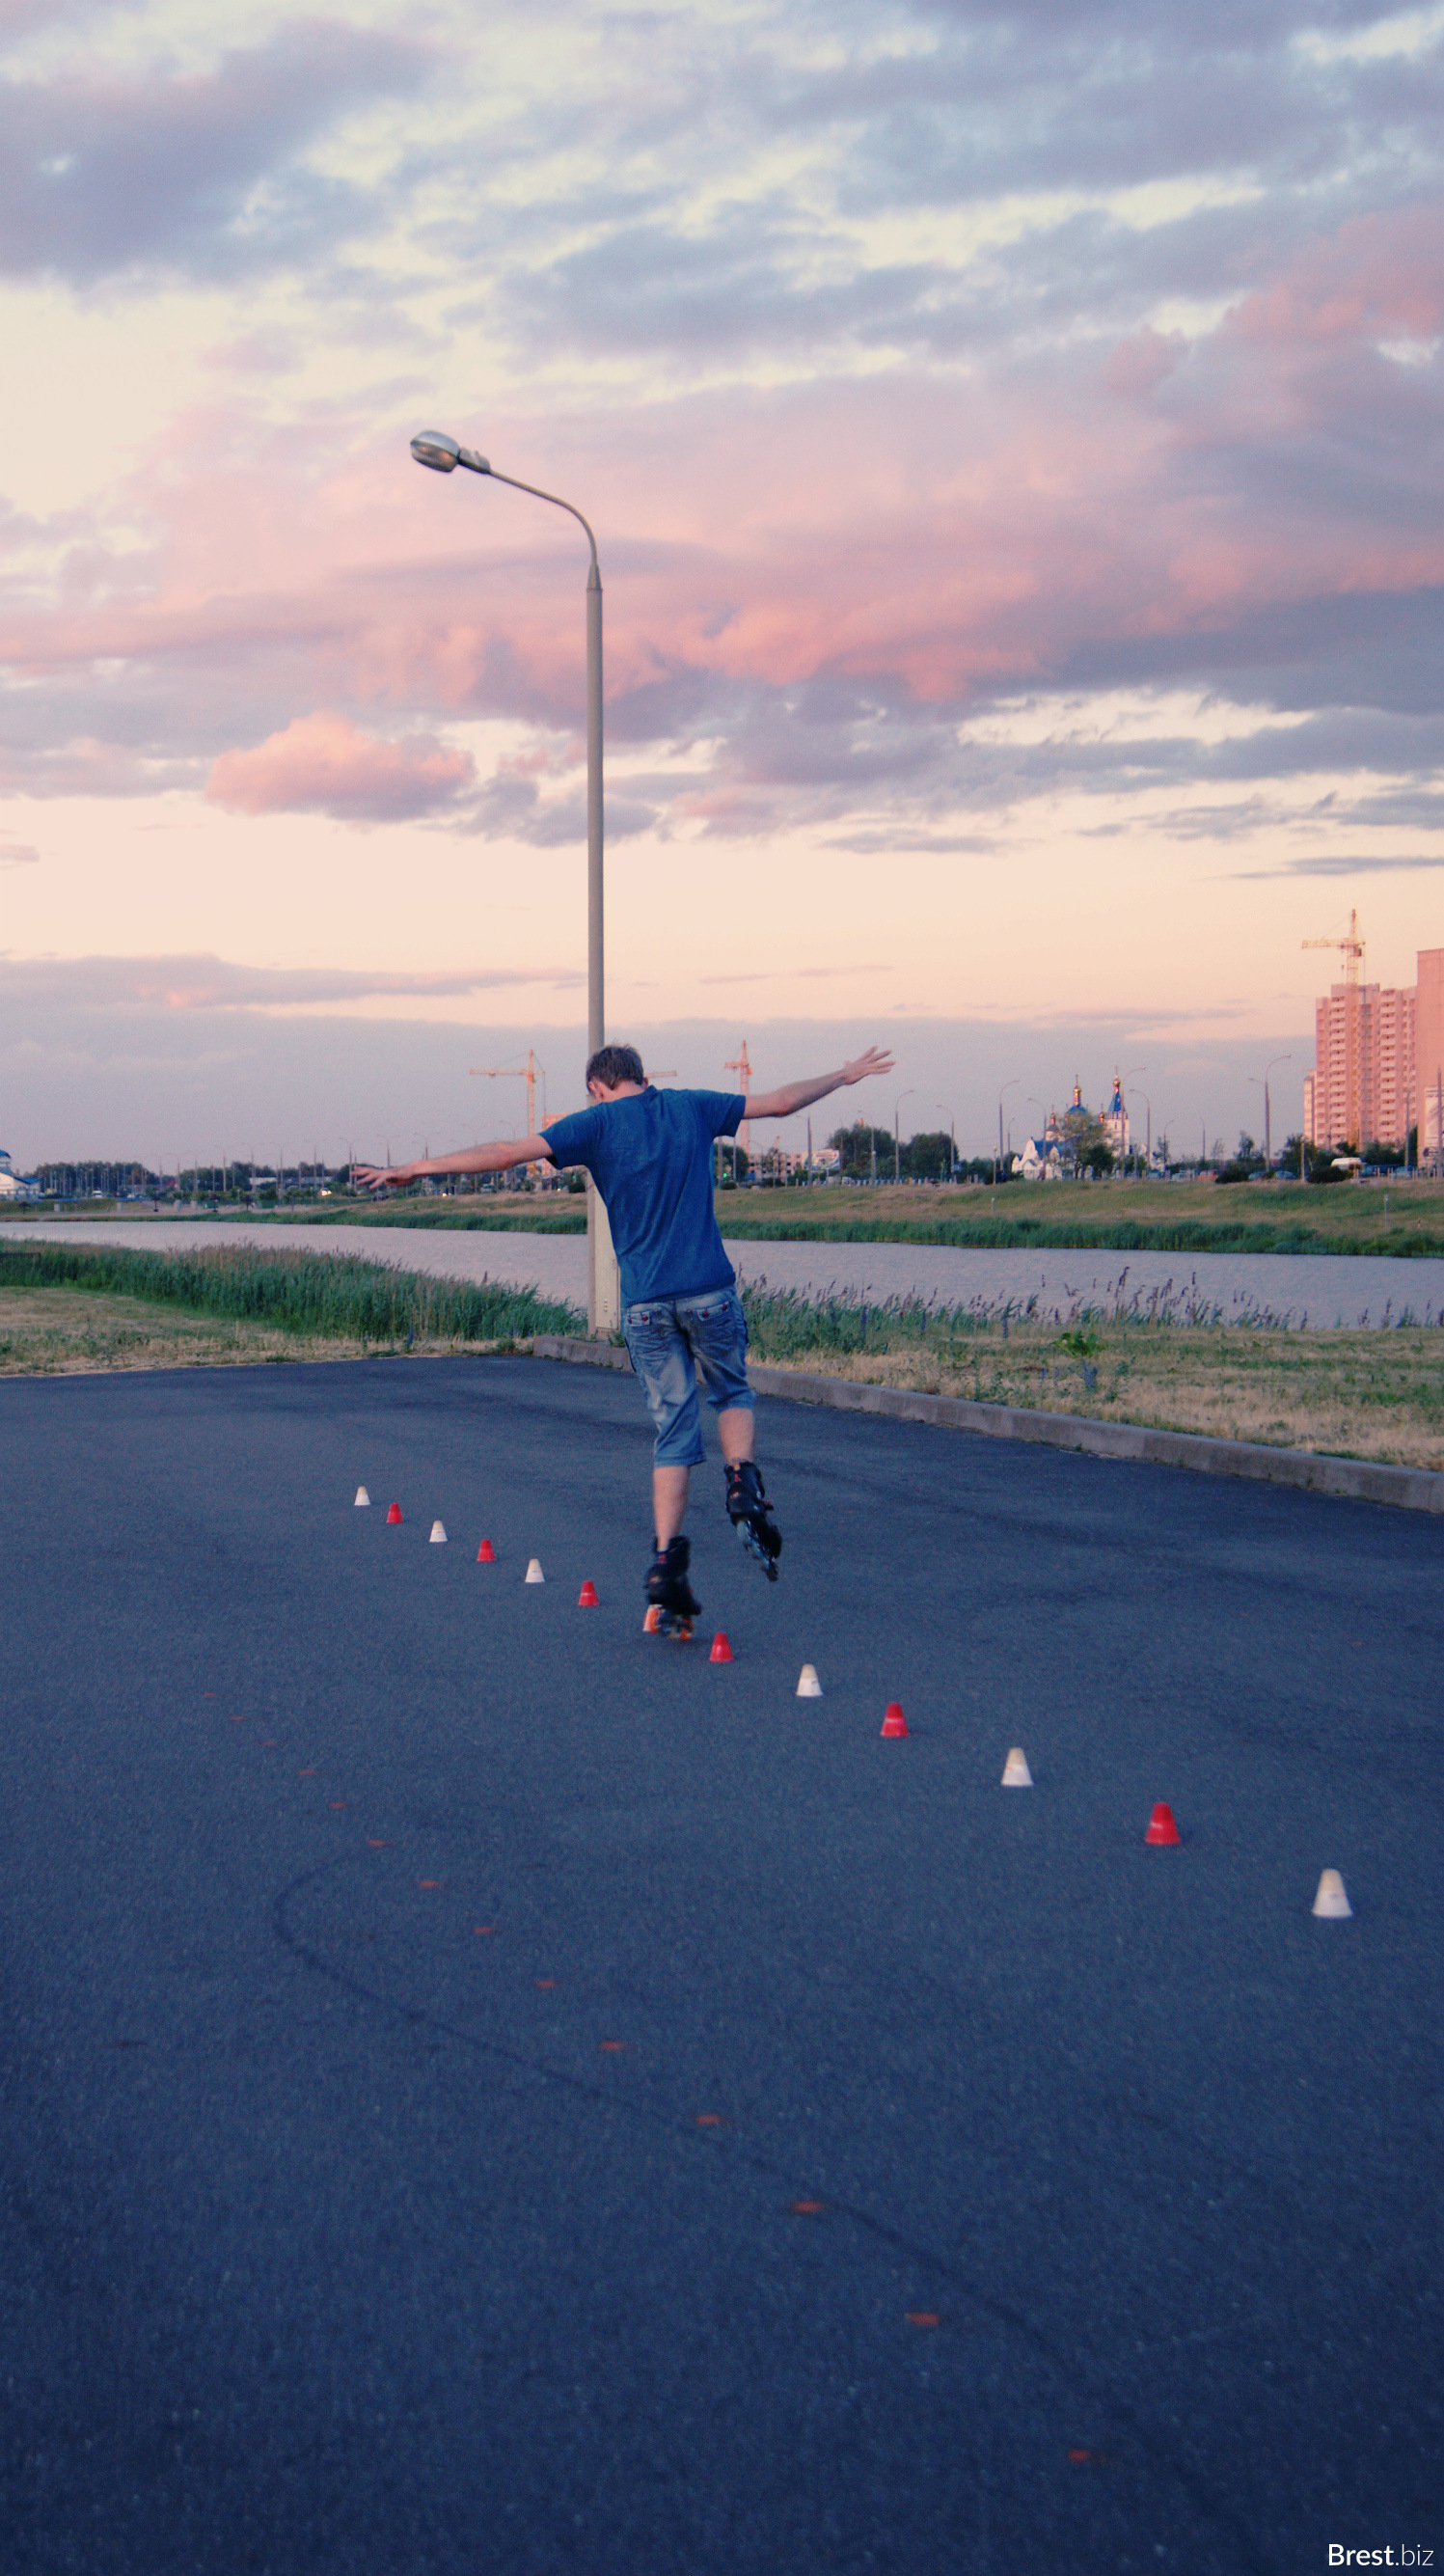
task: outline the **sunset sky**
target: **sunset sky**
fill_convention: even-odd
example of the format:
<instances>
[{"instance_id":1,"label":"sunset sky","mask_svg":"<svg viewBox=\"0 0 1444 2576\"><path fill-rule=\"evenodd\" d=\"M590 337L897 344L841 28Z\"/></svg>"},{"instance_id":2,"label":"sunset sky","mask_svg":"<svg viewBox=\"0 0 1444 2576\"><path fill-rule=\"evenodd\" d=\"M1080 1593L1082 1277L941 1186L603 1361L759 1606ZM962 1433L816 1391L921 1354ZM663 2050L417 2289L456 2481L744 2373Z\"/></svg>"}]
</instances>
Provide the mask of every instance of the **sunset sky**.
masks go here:
<instances>
[{"instance_id":1,"label":"sunset sky","mask_svg":"<svg viewBox=\"0 0 1444 2576\"><path fill-rule=\"evenodd\" d=\"M557 1111L577 1098L584 1023L583 540L570 520L492 483L417 470L409 435L437 425L585 510L600 545L607 637L608 1026L687 1078L719 1084L744 1032L765 1082L882 1036L899 1071L868 1109L987 1147L1005 1079L1015 1133L1078 1075L1094 1098L1120 1060L1180 1137L1263 1128L1254 1076L1277 1053L1275 1137L1294 1124L1327 959L1301 949L1359 906L1371 978L1412 982L1417 947L1444 945L1440 130L1444 13L1268 0L1202 10L1047 0L711 0L660 7L364 5L304 14L259 0L107 7L0 0L0 293L3 305L0 1141L22 1161L55 1154L436 1150L517 1124L520 1087L467 1076L535 1041Z\"/></svg>"}]
</instances>

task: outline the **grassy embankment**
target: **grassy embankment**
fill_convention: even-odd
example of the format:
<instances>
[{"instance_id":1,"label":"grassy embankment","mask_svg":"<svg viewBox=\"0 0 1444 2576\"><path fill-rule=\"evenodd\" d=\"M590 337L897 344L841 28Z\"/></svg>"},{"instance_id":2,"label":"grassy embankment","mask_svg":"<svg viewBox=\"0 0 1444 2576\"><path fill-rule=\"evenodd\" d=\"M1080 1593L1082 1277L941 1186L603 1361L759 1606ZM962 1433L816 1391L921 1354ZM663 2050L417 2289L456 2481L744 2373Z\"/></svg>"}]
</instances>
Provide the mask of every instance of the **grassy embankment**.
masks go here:
<instances>
[{"instance_id":1,"label":"grassy embankment","mask_svg":"<svg viewBox=\"0 0 1444 2576\"><path fill-rule=\"evenodd\" d=\"M1413 1180L1326 1187L1273 1182L1220 1187L1213 1182L1010 1185L1003 1189L882 1187L867 1191L838 1187L718 1192L715 1204L723 1231L732 1239L847 1242L894 1241L973 1248L1199 1251L1444 1257L1444 1185ZM374 1211L350 1201L276 1217L275 1222L339 1222L486 1230L585 1231L584 1202L579 1197L518 1193L481 1198L392 1200Z\"/></svg>"},{"instance_id":2,"label":"grassy embankment","mask_svg":"<svg viewBox=\"0 0 1444 2576\"><path fill-rule=\"evenodd\" d=\"M943 1309L913 1301L871 1306L746 1290L753 1354L785 1366L994 1402L1444 1469L1444 1333L1406 1318L1393 1329L1311 1333L1281 1329L1264 1317L1225 1324L1197 1297L1156 1298L1107 1313L1078 1309L1062 1320L1010 1303ZM227 1247L181 1256L49 1244L0 1248L0 1374L238 1363L388 1353L487 1352L524 1346L533 1333L580 1330L581 1317L526 1291L433 1280L344 1257Z\"/></svg>"},{"instance_id":3,"label":"grassy embankment","mask_svg":"<svg viewBox=\"0 0 1444 2576\"><path fill-rule=\"evenodd\" d=\"M398 1352L495 1351L542 1331L576 1331L581 1320L570 1307L502 1285L432 1279L345 1256L225 1244L181 1254L45 1242L0 1246L0 1375L365 1356Z\"/></svg>"},{"instance_id":4,"label":"grassy embankment","mask_svg":"<svg viewBox=\"0 0 1444 2576\"><path fill-rule=\"evenodd\" d=\"M1005 1188L908 1188L721 1191L715 1199L719 1222L732 1240L902 1242L984 1249L1108 1249L1119 1251L1305 1253L1444 1257L1444 1185L1417 1180L1326 1187L1274 1182L1220 1187L1213 1182L1010 1185ZM347 1225L577 1234L585 1231L585 1206L580 1194L520 1193L389 1199L378 1208L350 1199L260 1213L268 1224ZM83 1224L87 1217L166 1219L106 1202L59 1220ZM35 1211L21 1204L2 1213L31 1218Z\"/></svg>"},{"instance_id":5,"label":"grassy embankment","mask_svg":"<svg viewBox=\"0 0 1444 2576\"><path fill-rule=\"evenodd\" d=\"M1410 1317L1388 1328L1311 1331L1285 1328L1264 1315L1228 1322L1192 1291L1101 1310L1079 1306L1063 1318L999 1302L945 1310L909 1300L865 1307L839 1300L810 1305L789 1295L747 1293L753 1356L787 1367L993 1403L1434 1469L1444 1469L1444 1330Z\"/></svg>"}]
</instances>

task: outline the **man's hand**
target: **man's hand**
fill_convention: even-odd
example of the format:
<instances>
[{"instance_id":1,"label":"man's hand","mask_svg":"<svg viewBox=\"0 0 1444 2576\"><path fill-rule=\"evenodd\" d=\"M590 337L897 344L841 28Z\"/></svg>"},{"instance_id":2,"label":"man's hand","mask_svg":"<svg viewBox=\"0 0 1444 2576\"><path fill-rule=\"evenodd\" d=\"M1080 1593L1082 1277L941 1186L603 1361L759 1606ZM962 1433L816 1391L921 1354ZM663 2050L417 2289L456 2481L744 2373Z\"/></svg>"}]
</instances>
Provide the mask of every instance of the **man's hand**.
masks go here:
<instances>
[{"instance_id":1,"label":"man's hand","mask_svg":"<svg viewBox=\"0 0 1444 2576\"><path fill-rule=\"evenodd\" d=\"M850 1086L873 1075L885 1075L893 1070L894 1062L891 1051L874 1046L858 1058L844 1065L841 1071L841 1083Z\"/></svg>"},{"instance_id":2,"label":"man's hand","mask_svg":"<svg viewBox=\"0 0 1444 2576\"><path fill-rule=\"evenodd\" d=\"M415 1177L414 1166L399 1166L377 1167L357 1165L351 1170L354 1185L376 1189L406 1185Z\"/></svg>"}]
</instances>

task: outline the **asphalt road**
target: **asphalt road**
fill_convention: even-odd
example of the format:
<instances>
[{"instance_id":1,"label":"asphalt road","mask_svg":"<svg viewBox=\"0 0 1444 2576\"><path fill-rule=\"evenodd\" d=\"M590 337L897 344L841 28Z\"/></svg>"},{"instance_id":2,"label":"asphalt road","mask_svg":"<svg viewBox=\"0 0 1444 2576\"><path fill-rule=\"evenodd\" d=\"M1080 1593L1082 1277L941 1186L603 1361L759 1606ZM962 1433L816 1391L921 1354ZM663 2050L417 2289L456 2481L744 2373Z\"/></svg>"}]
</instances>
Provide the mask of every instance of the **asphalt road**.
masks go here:
<instances>
[{"instance_id":1,"label":"asphalt road","mask_svg":"<svg viewBox=\"0 0 1444 2576\"><path fill-rule=\"evenodd\" d=\"M0 1384L0 1805L4 2044L0 2562L7 2576L791 2576L1313 2572L1333 2546L1444 2549L1440 2470L1440 1529L1426 1518L771 1403L761 1450L787 1540L775 1590L731 1538L711 1465L692 1512L702 1639L686 1648L641 1635L649 1435L631 1379L521 1360L309 1366ZM1310 1917L1323 1866L1343 1870L1355 1919ZM1183 1847L1144 1847L1153 1801L1173 1804ZM998 1786L1016 1743L1037 1787ZM879 1740L894 1697L912 1734ZM827 1695L793 1697L806 1658Z\"/></svg>"}]
</instances>

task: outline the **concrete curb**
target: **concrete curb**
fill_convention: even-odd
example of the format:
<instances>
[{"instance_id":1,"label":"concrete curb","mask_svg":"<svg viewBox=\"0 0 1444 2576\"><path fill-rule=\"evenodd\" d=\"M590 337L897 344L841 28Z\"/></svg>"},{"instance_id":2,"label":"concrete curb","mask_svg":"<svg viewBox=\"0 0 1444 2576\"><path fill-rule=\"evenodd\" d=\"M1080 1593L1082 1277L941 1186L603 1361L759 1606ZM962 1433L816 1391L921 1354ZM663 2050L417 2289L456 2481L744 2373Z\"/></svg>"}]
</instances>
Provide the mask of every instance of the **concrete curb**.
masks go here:
<instances>
[{"instance_id":1,"label":"concrete curb","mask_svg":"<svg viewBox=\"0 0 1444 2576\"><path fill-rule=\"evenodd\" d=\"M988 1437L1020 1440L1107 1458L1178 1467L1199 1473L1237 1477L1410 1510L1444 1514L1444 1474L1085 1418L939 1396L749 1363L749 1377L757 1392L787 1400L929 1424ZM622 1346L560 1336L536 1336L531 1346L536 1357L610 1368L631 1367Z\"/></svg>"}]
</instances>

